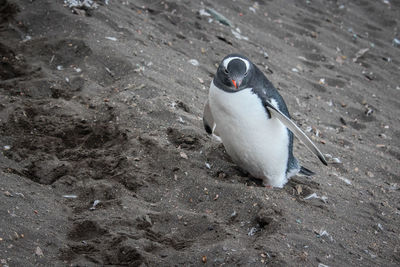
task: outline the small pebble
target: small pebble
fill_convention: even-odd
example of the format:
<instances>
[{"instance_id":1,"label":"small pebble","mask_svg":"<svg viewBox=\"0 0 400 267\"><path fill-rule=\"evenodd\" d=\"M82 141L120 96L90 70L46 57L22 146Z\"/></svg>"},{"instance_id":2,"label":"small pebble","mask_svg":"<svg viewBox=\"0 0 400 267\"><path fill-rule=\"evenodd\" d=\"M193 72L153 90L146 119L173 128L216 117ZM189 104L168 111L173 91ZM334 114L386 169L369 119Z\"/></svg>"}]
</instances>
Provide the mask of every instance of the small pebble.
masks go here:
<instances>
[{"instance_id":1,"label":"small pebble","mask_svg":"<svg viewBox=\"0 0 400 267\"><path fill-rule=\"evenodd\" d=\"M106 37L104 38L112 41L117 41L117 38L113 37Z\"/></svg>"},{"instance_id":2,"label":"small pebble","mask_svg":"<svg viewBox=\"0 0 400 267\"><path fill-rule=\"evenodd\" d=\"M25 198L24 194L22 193L17 192L17 193L14 194L17 196L21 196L19 197Z\"/></svg>"},{"instance_id":3,"label":"small pebble","mask_svg":"<svg viewBox=\"0 0 400 267\"><path fill-rule=\"evenodd\" d=\"M178 120L179 123L184 124L185 124L185 122L182 117L179 117Z\"/></svg>"},{"instance_id":4,"label":"small pebble","mask_svg":"<svg viewBox=\"0 0 400 267\"><path fill-rule=\"evenodd\" d=\"M188 62L194 66L199 66L199 61L195 59L190 59Z\"/></svg>"},{"instance_id":5,"label":"small pebble","mask_svg":"<svg viewBox=\"0 0 400 267\"><path fill-rule=\"evenodd\" d=\"M387 139L388 138L387 135L386 135L383 133L382 133L378 135L380 136L380 137L384 139Z\"/></svg>"},{"instance_id":6,"label":"small pebble","mask_svg":"<svg viewBox=\"0 0 400 267\"><path fill-rule=\"evenodd\" d=\"M352 184L350 180L344 177L340 176L336 173L334 171L333 175L337 177L339 179L346 183L346 184L351 185Z\"/></svg>"},{"instance_id":7,"label":"small pebble","mask_svg":"<svg viewBox=\"0 0 400 267\"><path fill-rule=\"evenodd\" d=\"M304 200L306 200L314 198L319 198L317 194L316 193L312 193L312 194L305 197Z\"/></svg>"},{"instance_id":8,"label":"small pebble","mask_svg":"<svg viewBox=\"0 0 400 267\"><path fill-rule=\"evenodd\" d=\"M72 199L76 199L77 197L77 195L63 195L64 198Z\"/></svg>"},{"instance_id":9,"label":"small pebble","mask_svg":"<svg viewBox=\"0 0 400 267\"><path fill-rule=\"evenodd\" d=\"M310 35L311 35L312 38L316 38L318 35L316 32L312 31Z\"/></svg>"},{"instance_id":10,"label":"small pebble","mask_svg":"<svg viewBox=\"0 0 400 267\"><path fill-rule=\"evenodd\" d=\"M89 209L91 210L95 210L97 205L102 201L98 200L95 200L91 208Z\"/></svg>"},{"instance_id":11,"label":"small pebble","mask_svg":"<svg viewBox=\"0 0 400 267\"><path fill-rule=\"evenodd\" d=\"M253 227L252 227L248 233L248 236L252 236L257 232L257 228Z\"/></svg>"},{"instance_id":12,"label":"small pebble","mask_svg":"<svg viewBox=\"0 0 400 267\"><path fill-rule=\"evenodd\" d=\"M38 246L37 245L35 252L36 255L40 257L44 256L42 249Z\"/></svg>"},{"instance_id":13,"label":"small pebble","mask_svg":"<svg viewBox=\"0 0 400 267\"><path fill-rule=\"evenodd\" d=\"M182 151L181 153L180 151L180 156L185 159L188 159L188 157L186 153Z\"/></svg>"},{"instance_id":14,"label":"small pebble","mask_svg":"<svg viewBox=\"0 0 400 267\"><path fill-rule=\"evenodd\" d=\"M365 253L371 256L371 258L375 258L378 256L372 253L368 250L367 249L363 251L365 252Z\"/></svg>"},{"instance_id":15,"label":"small pebble","mask_svg":"<svg viewBox=\"0 0 400 267\"><path fill-rule=\"evenodd\" d=\"M235 211L233 211L231 215L231 218L235 218L237 216L237 212Z\"/></svg>"}]
</instances>

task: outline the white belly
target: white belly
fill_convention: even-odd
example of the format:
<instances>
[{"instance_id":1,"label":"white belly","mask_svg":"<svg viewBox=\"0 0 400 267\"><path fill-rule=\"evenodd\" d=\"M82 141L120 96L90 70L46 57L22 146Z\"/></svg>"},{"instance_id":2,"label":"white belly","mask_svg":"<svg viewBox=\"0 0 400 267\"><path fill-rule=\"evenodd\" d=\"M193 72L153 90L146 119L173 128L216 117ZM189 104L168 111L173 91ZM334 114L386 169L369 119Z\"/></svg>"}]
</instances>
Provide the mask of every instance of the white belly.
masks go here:
<instances>
[{"instance_id":1,"label":"white belly","mask_svg":"<svg viewBox=\"0 0 400 267\"><path fill-rule=\"evenodd\" d=\"M228 93L215 87L212 82L210 89L209 96L210 109L216 125L217 130L227 152L238 165L247 171L253 176L257 178L263 179L265 185L269 185L277 187L282 187L287 181L286 173L288 157L288 147L289 139L287 129L277 118L269 118L258 96L252 93L250 88L234 93Z\"/></svg>"}]
</instances>

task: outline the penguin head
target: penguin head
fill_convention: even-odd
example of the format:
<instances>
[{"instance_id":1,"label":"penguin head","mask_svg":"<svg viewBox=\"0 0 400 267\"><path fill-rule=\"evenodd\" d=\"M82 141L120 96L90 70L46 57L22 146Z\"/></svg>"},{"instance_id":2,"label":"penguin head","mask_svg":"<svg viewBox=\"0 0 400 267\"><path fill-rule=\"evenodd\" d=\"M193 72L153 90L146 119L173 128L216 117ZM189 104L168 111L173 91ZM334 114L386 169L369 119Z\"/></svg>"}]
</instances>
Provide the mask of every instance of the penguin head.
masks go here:
<instances>
[{"instance_id":1,"label":"penguin head","mask_svg":"<svg viewBox=\"0 0 400 267\"><path fill-rule=\"evenodd\" d=\"M254 70L252 63L245 57L241 55L237 54L230 54L223 59L218 67L216 75L214 79L221 86L223 90L231 92L235 92L247 88L253 74Z\"/></svg>"}]
</instances>

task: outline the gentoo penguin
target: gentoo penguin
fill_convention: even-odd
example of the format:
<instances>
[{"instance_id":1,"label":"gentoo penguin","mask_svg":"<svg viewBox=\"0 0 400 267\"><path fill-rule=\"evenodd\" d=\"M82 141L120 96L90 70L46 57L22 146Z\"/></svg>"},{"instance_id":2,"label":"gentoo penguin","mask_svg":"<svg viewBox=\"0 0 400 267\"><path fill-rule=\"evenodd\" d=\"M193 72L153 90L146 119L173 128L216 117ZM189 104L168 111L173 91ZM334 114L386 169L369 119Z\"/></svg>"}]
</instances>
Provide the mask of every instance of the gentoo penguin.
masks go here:
<instances>
[{"instance_id":1,"label":"gentoo penguin","mask_svg":"<svg viewBox=\"0 0 400 267\"><path fill-rule=\"evenodd\" d=\"M293 133L314 153L316 154L323 164L327 165L325 158L319 150L298 126L292 121L286 105L281 95L261 71L247 57L237 54L230 54L223 59L218 68L210 87L208 100L204 110L203 122L207 133L219 136L227 152L234 162L254 177L262 179L264 186L283 187L291 176L301 173L308 176L315 173L301 166L298 161L293 155Z\"/></svg>"}]
</instances>

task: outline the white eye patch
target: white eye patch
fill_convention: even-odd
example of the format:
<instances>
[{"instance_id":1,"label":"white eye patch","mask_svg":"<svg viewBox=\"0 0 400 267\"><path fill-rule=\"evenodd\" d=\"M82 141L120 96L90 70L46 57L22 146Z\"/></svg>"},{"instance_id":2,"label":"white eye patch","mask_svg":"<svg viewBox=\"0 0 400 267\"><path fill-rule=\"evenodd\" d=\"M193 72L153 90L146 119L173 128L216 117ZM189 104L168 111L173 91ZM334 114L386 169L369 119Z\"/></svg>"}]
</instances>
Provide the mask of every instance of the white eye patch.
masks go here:
<instances>
[{"instance_id":1,"label":"white eye patch","mask_svg":"<svg viewBox=\"0 0 400 267\"><path fill-rule=\"evenodd\" d=\"M245 63L246 67L246 72L250 71L249 70L250 65L248 61L247 60L240 57L229 57L224 60L222 64L223 64L224 68L227 69L227 67L230 61L235 60L233 59L238 59L243 61Z\"/></svg>"}]
</instances>

